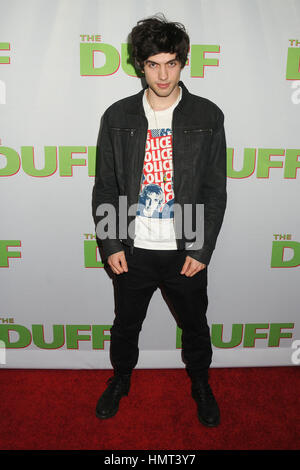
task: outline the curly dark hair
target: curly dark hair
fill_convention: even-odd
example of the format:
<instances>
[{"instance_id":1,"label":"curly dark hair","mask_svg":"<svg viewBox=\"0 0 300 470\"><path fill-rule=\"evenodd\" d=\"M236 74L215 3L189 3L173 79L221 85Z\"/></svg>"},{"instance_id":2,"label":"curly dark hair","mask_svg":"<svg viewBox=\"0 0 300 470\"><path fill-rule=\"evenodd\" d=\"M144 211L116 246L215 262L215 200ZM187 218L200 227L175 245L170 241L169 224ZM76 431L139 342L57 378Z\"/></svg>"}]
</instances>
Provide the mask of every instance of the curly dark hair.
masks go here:
<instances>
[{"instance_id":1,"label":"curly dark hair","mask_svg":"<svg viewBox=\"0 0 300 470\"><path fill-rule=\"evenodd\" d=\"M190 43L189 37L183 24L176 22L168 22L162 13L139 21L135 27L134 27L129 35L129 41L131 44L131 53L137 69L142 70L144 69L144 62L149 57L163 52L172 54L176 53L176 58L181 62L181 69L185 66L189 49Z\"/></svg>"}]
</instances>

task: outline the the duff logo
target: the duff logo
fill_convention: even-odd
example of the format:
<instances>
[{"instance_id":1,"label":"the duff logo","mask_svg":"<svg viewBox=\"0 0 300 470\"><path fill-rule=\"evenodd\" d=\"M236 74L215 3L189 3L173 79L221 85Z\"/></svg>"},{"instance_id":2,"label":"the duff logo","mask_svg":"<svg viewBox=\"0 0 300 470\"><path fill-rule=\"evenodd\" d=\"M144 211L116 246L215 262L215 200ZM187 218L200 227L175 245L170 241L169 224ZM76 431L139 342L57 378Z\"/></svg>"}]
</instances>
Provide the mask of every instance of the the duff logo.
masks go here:
<instances>
[{"instance_id":1,"label":"the duff logo","mask_svg":"<svg viewBox=\"0 0 300 470\"><path fill-rule=\"evenodd\" d=\"M80 34L80 76L108 76L117 73L120 69L126 74L133 77L141 77L143 75L135 69L132 59L131 50L131 45L123 42L120 46L120 51L110 44L102 42L102 36L99 34ZM190 67L190 77L205 78L205 74L213 67L219 67L220 44L193 44L190 48L190 57L187 62Z\"/></svg>"},{"instance_id":2,"label":"the duff logo","mask_svg":"<svg viewBox=\"0 0 300 470\"><path fill-rule=\"evenodd\" d=\"M275 239L272 244L271 267L274 268L292 268L300 266L300 242L294 241L291 240L292 236L291 234L273 234Z\"/></svg>"}]
</instances>

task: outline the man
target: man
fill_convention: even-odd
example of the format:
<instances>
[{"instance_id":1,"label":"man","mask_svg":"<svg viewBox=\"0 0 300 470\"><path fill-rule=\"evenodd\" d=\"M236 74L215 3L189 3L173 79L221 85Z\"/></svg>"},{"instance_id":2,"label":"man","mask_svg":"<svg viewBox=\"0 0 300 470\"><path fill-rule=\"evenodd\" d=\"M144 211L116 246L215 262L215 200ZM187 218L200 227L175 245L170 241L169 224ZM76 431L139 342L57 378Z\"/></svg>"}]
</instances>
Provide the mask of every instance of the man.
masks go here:
<instances>
[{"instance_id":1,"label":"man","mask_svg":"<svg viewBox=\"0 0 300 470\"><path fill-rule=\"evenodd\" d=\"M97 239L102 259L113 274L115 293L115 317L111 331L110 353L114 374L97 404L96 414L101 420L117 414L121 398L129 393L131 374L138 360L138 339L150 300L157 287L162 287L175 312L177 323L182 330L182 354L191 383L192 396L197 404L199 421L206 426L217 426L220 421L219 408L208 382L208 371L212 357L210 335L206 317L207 303L207 270L222 223L226 204L226 146L222 111L211 101L191 94L180 80L181 71L186 64L189 47L189 38L182 24L167 22L164 17L153 17L138 22L131 32L132 55L136 66L144 75L148 87L137 94L116 102L105 111L97 143L97 163L95 183L93 191L93 215L96 226ZM195 229L195 207L204 203L204 244L200 246L183 231L184 219ZM105 204L111 204L118 212L116 236L105 236L102 229L107 215L101 208ZM125 208L120 202L120 196L127 197L127 233L119 235L120 221ZM183 210L188 204L193 210L182 217L176 216L175 205ZM153 197L146 205L147 184ZM132 212L131 208L142 204L146 209ZM154 192L155 185L162 189ZM152 203L155 211L149 210Z\"/></svg>"}]
</instances>

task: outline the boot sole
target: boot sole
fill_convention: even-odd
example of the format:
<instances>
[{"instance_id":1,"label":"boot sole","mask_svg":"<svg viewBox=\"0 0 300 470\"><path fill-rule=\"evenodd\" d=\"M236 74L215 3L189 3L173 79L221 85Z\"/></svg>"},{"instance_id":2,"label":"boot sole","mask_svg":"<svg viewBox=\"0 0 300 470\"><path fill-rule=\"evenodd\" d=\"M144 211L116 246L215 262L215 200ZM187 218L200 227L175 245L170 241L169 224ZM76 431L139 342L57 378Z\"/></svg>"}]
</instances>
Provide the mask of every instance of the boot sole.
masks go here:
<instances>
[{"instance_id":1,"label":"boot sole","mask_svg":"<svg viewBox=\"0 0 300 470\"><path fill-rule=\"evenodd\" d=\"M204 420L198 415L198 420L199 418L200 423L207 427L215 427L219 426L220 422L220 418L216 423L209 423Z\"/></svg>"},{"instance_id":2,"label":"boot sole","mask_svg":"<svg viewBox=\"0 0 300 470\"><path fill-rule=\"evenodd\" d=\"M96 409L96 414L95 412L97 418L102 419L107 419L111 418L117 414L119 408L118 408L111 413L104 416L97 412L97 411Z\"/></svg>"},{"instance_id":3,"label":"boot sole","mask_svg":"<svg viewBox=\"0 0 300 470\"><path fill-rule=\"evenodd\" d=\"M116 415L119 409L119 405L121 400L124 396L128 396L128 393L124 393L123 396L122 394L116 408L109 414L107 414L104 416L97 412L97 406L96 409L95 413L97 418L100 419L107 419L111 418Z\"/></svg>"}]
</instances>

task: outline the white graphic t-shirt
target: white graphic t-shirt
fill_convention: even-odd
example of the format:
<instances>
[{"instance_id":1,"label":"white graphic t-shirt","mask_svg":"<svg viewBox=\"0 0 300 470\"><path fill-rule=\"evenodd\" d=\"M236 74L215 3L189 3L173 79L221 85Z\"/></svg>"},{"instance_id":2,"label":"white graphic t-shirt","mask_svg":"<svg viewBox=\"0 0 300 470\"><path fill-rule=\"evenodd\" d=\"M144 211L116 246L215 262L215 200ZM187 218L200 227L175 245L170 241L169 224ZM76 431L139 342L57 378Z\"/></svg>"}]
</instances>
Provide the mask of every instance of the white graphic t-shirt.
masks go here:
<instances>
[{"instance_id":1,"label":"white graphic t-shirt","mask_svg":"<svg viewBox=\"0 0 300 470\"><path fill-rule=\"evenodd\" d=\"M172 106L162 111L153 111L144 93L143 100L143 104L146 116L148 120L148 131L146 144L144 164L135 225L135 233L134 246L147 249L153 249L172 250L177 249L174 227L174 222L173 205L174 201L173 180L172 135L172 119L173 111L181 98L182 90L180 87L180 93L178 98Z\"/></svg>"}]
</instances>

